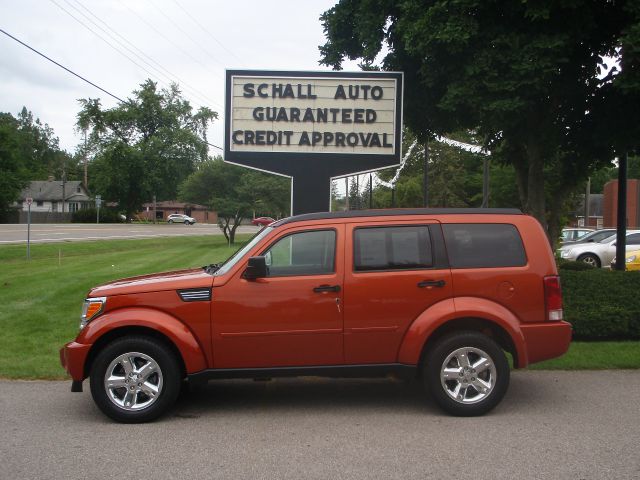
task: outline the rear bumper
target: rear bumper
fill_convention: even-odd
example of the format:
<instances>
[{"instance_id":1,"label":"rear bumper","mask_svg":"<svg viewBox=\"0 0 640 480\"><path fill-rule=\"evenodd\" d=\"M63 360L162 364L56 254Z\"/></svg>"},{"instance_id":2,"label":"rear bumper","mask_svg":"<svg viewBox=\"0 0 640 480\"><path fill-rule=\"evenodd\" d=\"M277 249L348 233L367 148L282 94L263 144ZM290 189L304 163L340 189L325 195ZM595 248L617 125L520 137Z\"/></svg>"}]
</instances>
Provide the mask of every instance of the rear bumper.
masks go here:
<instances>
[{"instance_id":1,"label":"rear bumper","mask_svg":"<svg viewBox=\"0 0 640 480\"><path fill-rule=\"evenodd\" d=\"M523 368L529 364L561 356L568 350L572 334L572 326L568 322L560 321L555 322L550 322L531 324L522 324L521 328L527 352L527 360L524 362L520 361L519 367Z\"/></svg>"},{"instance_id":2,"label":"rear bumper","mask_svg":"<svg viewBox=\"0 0 640 480\"><path fill-rule=\"evenodd\" d=\"M74 381L82 381L84 378L84 368L86 359L91 346L91 345L82 344L75 342L69 342L60 351L60 361L63 368L67 371Z\"/></svg>"}]
</instances>

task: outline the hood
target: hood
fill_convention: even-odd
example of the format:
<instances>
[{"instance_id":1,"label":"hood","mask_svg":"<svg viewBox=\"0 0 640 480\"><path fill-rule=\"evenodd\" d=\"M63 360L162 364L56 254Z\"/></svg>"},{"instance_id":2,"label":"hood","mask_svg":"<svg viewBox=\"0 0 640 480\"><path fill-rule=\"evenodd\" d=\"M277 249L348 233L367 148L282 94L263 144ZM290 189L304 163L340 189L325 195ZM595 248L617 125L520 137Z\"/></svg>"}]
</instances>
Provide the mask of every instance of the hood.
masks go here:
<instances>
[{"instance_id":1,"label":"hood","mask_svg":"<svg viewBox=\"0 0 640 480\"><path fill-rule=\"evenodd\" d=\"M93 297L119 295L138 293L195 288L208 288L212 286L213 278L210 274L205 273L202 268L195 268L193 269L181 270L138 276L118 280L95 287L90 291L89 296Z\"/></svg>"}]
</instances>

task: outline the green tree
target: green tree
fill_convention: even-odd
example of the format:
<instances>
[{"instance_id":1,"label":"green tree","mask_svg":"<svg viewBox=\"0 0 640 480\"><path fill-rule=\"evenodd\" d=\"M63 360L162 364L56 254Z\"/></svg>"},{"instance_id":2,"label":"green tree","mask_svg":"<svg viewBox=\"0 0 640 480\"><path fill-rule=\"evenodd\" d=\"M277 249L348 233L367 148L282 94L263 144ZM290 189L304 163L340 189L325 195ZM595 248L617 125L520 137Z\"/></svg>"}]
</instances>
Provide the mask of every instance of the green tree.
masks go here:
<instances>
[{"instance_id":1,"label":"green tree","mask_svg":"<svg viewBox=\"0 0 640 480\"><path fill-rule=\"evenodd\" d=\"M82 108L77 117L77 128L89 132L89 146L94 156L92 167L91 184L93 191L102 194L104 201L118 202L129 218L155 195L158 200L171 200L177 197L179 184L193 172L198 164L207 159L206 129L210 122L217 118L217 114L204 106L194 113L190 103L183 98L178 86L174 84L168 89L158 90L154 82L147 80L133 93L133 97L116 107L107 110L102 107L99 99L87 99L79 100Z\"/></svg>"},{"instance_id":2,"label":"green tree","mask_svg":"<svg viewBox=\"0 0 640 480\"><path fill-rule=\"evenodd\" d=\"M343 0L321 16L328 42L321 47L321 63L339 69L344 58L360 59L365 67L371 68L379 54L384 55L380 68L405 71L405 122L423 141L431 136L465 128L476 129L483 141L493 152L495 161L514 166L521 207L550 229L550 238L556 238L564 201L594 169L608 163L615 149L626 148L638 142L638 109L629 105L638 105L640 41L640 9L637 2L594 2L583 0L573 2L499 1L469 0L454 2L443 0ZM618 60L623 68L606 72L605 61L607 56ZM626 124L617 120L620 111L626 114Z\"/></svg>"},{"instance_id":3,"label":"green tree","mask_svg":"<svg viewBox=\"0 0 640 480\"><path fill-rule=\"evenodd\" d=\"M0 221L6 217L12 203L16 201L22 189L26 186L28 179L28 172L24 164L20 149L20 132L18 123L14 117L7 113L0 113Z\"/></svg>"},{"instance_id":4,"label":"green tree","mask_svg":"<svg viewBox=\"0 0 640 480\"><path fill-rule=\"evenodd\" d=\"M236 231L243 219L248 218L255 212L260 214L278 217L289 214L290 182L285 178L251 170L223 162L221 156L199 164L196 171L185 180L180 186L179 197L183 201L207 205L216 211L218 218L218 223L228 241L234 244Z\"/></svg>"}]
</instances>

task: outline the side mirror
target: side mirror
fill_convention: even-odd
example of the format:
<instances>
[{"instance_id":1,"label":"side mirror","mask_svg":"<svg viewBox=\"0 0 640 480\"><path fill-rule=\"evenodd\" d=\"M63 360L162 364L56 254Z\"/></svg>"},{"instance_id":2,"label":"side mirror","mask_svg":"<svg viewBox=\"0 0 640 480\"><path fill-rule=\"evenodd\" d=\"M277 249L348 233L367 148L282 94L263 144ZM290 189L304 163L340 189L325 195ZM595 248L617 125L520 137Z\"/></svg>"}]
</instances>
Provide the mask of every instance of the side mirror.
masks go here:
<instances>
[{"instance_id":1,"label":"side mirror","mask_svg":"<svg viewBox=\"0 0 640 480\"><path fill-rule=\"evenodd\" d=\"M252 280L260 278L266 277L268 273L265 256L257 256L255 257L250 257L248 261L247 267L243 273L243 277L248 280Z\"/></svg>"}]
</instances>

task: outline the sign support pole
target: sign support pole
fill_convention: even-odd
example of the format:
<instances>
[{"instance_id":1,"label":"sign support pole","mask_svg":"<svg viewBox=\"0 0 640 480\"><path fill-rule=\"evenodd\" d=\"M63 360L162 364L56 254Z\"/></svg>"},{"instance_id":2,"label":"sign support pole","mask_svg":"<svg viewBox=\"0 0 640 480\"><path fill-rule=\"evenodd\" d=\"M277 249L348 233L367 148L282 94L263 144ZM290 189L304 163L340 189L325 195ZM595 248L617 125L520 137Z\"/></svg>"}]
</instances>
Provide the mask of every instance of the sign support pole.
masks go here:
<instances>
[{"instance_id":1,"label":"sign support pole","mask_svg":"<svg viewBox=\"0 0 640 480\"><path fill-rule=\"evenodd\" d=\"M28 217L27 242L27 260L30 260L30 235L31 215L31 203L32 202L28 201Z\"/></svg>"}]
</instances>

